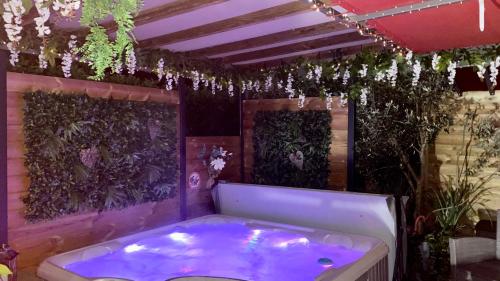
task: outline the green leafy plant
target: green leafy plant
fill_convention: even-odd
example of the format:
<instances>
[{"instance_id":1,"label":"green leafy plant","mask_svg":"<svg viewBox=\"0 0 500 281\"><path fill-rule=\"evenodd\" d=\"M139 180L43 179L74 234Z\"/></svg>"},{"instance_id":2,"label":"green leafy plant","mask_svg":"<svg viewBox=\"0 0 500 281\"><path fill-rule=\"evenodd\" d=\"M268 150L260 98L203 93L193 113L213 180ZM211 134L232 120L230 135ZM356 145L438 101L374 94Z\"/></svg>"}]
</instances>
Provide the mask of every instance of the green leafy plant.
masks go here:
<instances>
[{"instance_id":1,"label":"green leafy plant","mask_svg":"<svg viewBox=\"0 0 500 281\"><path fill-rule=\"evenodd\" d=\"M152 201L160 201L175 195L177 175L176 110L174 106L157 103L93 99L85 95L65 95L37 92L25 94L24 123L25 145L27 150L25 162L30 180L28 193L23 200L26 206L25 217L30 222L52 219L56 217L81 211L104 210L114 208L122 208L132 205Z\"/></svg>"},{"instance_id":2,"label":"green leafy plant","mask_svg":"<svg viewBox=\"0 0 500 281\"><path fill-rule=\"evenodd\" d=\"M268 112L260 111L255 114L254 123L255 123L253 137L254 152L253 181L259 184L290 186L320 189L328 187L328 178L330 171L328 157L330 151L331 135L331 116L329 111L301 111L297 112L285 111Z\"/></svg>"}]
</instances>

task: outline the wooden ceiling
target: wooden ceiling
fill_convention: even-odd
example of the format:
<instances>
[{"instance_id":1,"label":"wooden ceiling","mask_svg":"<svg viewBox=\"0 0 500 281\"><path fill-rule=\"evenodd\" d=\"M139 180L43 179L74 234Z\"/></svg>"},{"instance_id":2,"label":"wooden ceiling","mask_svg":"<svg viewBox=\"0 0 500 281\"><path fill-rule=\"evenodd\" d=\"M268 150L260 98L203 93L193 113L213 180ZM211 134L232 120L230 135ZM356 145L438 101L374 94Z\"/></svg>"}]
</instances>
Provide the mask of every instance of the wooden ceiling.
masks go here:
<instances>
[{"instance_id":1,"label":"wooden ceiling","mask_svg":"<svg viewBox=\"0 0 500 281\"><path fill-rule=\"evenodd\" d=\"M362 36L354 29L349 29L313 8L308 0L145 0L145 5L135 19L136 27L134 31L140 49L151 49L156 48L185 53L188 57L218 60L228 64L241 65L263 64L292 59L301 56L313 56L320 54L324 57L331 55L348 55L359 51L363 48L373 46L374 42L371 38ZM77 29L79 25L76 19L74 21L54 22L59 29ZM102 24L112 33L116 30L116 26L108 21Z\"/></svg>"}]
</instances>

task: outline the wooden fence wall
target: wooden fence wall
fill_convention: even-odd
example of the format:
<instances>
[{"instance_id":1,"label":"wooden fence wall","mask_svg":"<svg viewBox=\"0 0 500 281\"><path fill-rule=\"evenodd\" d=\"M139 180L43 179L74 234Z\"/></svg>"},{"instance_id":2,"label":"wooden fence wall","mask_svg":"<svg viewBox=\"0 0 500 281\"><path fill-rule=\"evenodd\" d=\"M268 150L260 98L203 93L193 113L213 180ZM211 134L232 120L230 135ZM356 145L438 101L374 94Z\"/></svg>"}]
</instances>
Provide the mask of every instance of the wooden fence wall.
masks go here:
<instances>
[{"instance_id":1,"label":"wooden fence wall","mask_svg":"<svg viewBox=\"0 0 500 281\"><path fill-rule=\"evenodd\" d=\"M204 144L208 154L213 146L221 146L226 150L234 155L227 163L219 177L219 180L224 180L234 182L240 182L240 161L241 157L240 148L240 136L218 136L216 137L186 137L187 154L186 158L187 168L187 175L186 182L192 173L198 173L202 177L198 188L190 188L187 181L187 206L188 218L192 218L210 214L214 212L210 189L206 187L208 177L207 168L203 164L202 160L198 156Z\"/></svg>"},{"instance_id":2,"label":"wooden fence wall","mask_svg":"<svg viewBox=\"0 0 500 281\"><path fill-rule=\"evenodd\" d=\"M299 109L297 99L277 99L245 100L243 104L244 155L244 164L245 182L251 182L254 156L253 139L254 118L256 111L271 111L288 110L292 111L305 110L326 110L325 100L315 97L305 99L304 108ZM347 186L347 164L348 142L348 106L340 107L338 97L334 97L331 112L332 120L331 124L332 136L329 158L330 164L330 175L328 181L329 187L334 190L346 190Z\"/></svg>"},{"instance_id":3,"label":"wooden fence wall","mask_svg":"<svg viewBox=\"0 0 500 281\"><path fill-rule=\"evenodd\" d=\"M23 163L25 150L22 124L23 116L23 101L22 94L27 91L42 90L69 93L86 93L92 97L122 99L141 101L148 100L178 105L179 101L177 93L173 92L168 93L162 90L77 80L13 73L8 73L7 87L8 159L8 230L9 244L21 253L18 260L20 268L35 266L48 256L117 237L177 221L180 219L179 196L161 202L144 204L120 210L97 213L86 213L67 216L52 221L33 224L27 224L23 216L24 206L21 197L26 194L29 181L26 170Z\"/></svg>"},{"instance_id":4,"label":"wooden fence wall","mask_svg":"<svg viewBox=\"0 0 500 281\"><path fill-rule=\"evenodd\" d=\"M450 130L450 133L442 132L438 137L436 141L435 151L437 160L435 164L439 170L439 175L431 175L435 180L445 175L456 175L457 152L460 151L463 144L462 140L464 113L466 113L466 107L458 111L455 117L455 123ZM489 116L496 116L497 124L497 129L500 130L500 92L492 97L487 91L481 92L465 92L463 98L474 101L474 108L476 105L479 107L478 112L481 119ZM492 194L489 199L491 201L486 205L493 210L500 209L500 176L496 176L488 185L492 188ZM484 176L494 171L496 168L486 168L483 173L479 174L479 177ZM474 147L471 159L475 159L475 155L481 152ZM493 159L493 161L500 161L500 159Z\"/></svg>"}]
</instances>

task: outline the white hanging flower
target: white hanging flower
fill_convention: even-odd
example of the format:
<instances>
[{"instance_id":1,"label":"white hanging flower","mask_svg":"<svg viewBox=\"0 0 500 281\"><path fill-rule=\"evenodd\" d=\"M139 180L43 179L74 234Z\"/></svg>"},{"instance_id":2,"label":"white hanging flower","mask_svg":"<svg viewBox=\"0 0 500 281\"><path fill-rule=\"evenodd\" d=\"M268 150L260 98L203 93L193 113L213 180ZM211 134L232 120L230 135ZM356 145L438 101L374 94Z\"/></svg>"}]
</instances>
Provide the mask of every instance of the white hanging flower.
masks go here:
<instances>
[{"instance_id":1,"label":"white hanging flower","mask_svg":"<svg viewBox=\"0 0 500 281\"><path fill-rule=\"evenodd\" d=\"M116 59L114 64L113 69L114 73L119 74L121 74L123 70L123 65L121 60Z\"/></svg>"},{"instance_id":2,"label":"white hanging flower","mask_svg":"<svg viewBox=\"0 0 500 281\"><path fill-rule=\"evenodd\" d=\"M436 52L433 56L432 61L432 69L436 71L438 70L438 65L441 58L441 56L439 56Z\"/></svg>"},{"instance_id":3,"label":"white hanging flower","mask_svg":"<svg viewBox=\"0 0 500 281\"><path fill-rule=\"evenodd\" d=\"M492 87L496 87L497 83L497 77L499 73L498 67L500 67L500 56L498 56L494 62L493 60L490 64L490 77L489 77L491 84L492 82Z\"/></svg>"},{"instance_id":4,"label":"white hanging flower","mask_svg":"<svg viewBox=\"0 0 500 281\"><path fill-rule=\"evenodd\" d=\"M406 54L405 58L407 65L412 66L413 63L412 62L413 52L411 50Z\"/></svg>"},{"instance_id":5,"label":"white hanging flower","mask_svg":"<svg viewBox=\"0 0 500 281\"><path fill-rule=\"evenodd\" d=\"M76 36L74 35L70 35L70 39L68 42L68 48L69 49L64 52L61 65L63 73L65 78L70 78L71 76L71 68L73 60L73 56L76 55L77 51L76 45L77 43Z\"/></svg>"},{"instance_id":6,"label":"white hanging flower","mask_svg":"<svg viewBox=\"0 0 500 281\"><path fill-rule=\"evenodd\" d=\"M320 80L322 75L322 66L320 65L316 65L314 70L315 76L315 78L316 84L320 84Z\"/></svg>"},{"instance_id":7,"label":"white hanging flower","mask_svg":"<svg viewBox=\"0 0 500 281\"><path fill-rule=\"evenodd\" d=\"M311 80L313 79L313 74L312 70L309 70L307 74L306 75L306 79Z\"/></svg>"},{"instance_id":8,"label":"white hanging flower","mask_svg":"<svg viewBox=\"0 0 500 281\"><path fill-rule=\"evenodd\" d=\"M398 68L396 59L393 59L392 62L391 66L386 72L386 76L392 87L393 85L393 88L396 84L397 76L398 72Z\"/></svg>"},{"instance_id":9,"label":"white hanging flower","mask_svg":"<svg viewBox=\"0 0 500 281\"><path fill-rule=\"evenodd\" d=\"M347 93L345 93L341 92L340 95L339 103L341 107L345 107L346 106L348 102Z\"/></svg>"},{"instance_id":10,"label":"white hanging flower","mask_svg":"<svg viewBox=\"0 0 500 281\"><path fill-rule=\"evenodd\" d=\"M289 73L288 76L287 83L287 87L286 85L285 91L288 95L289 100L290 99L294 98L295 94L295 90L293 88L293 81L294 81L293 77L291 73Z\"/></svg>"},{"instance_id":11,"label":"white hanging flower","mask_svg":"<svg viewBox=\"0 0 500 281\"><path fill-rule=\"evenodd\" d=\"M217 158L213 160L212 160L210 164L215 170L221 171L225 166L226 162L221 158Z\"/></svg>"},{"instance_id":12,"label":"white hanging flower","mask_svg":"<svg viewBox=\"0 0 500 281\"><path fill-rule=\"evenodd\" d=\"M330 111L332 110L332 106L333 98L331 93L326 93L326 99L325 101L326 105L326 109Z\"/></svg>"},{"instance_id":13,"label":"white hanging flower","mask_svg":"<svg viewBox=\"0 0 500 281\"><path fill-rule=\"evenodd\" d=\"M260 91L260 83L258 79L254 84L254 88L255 92L259 93Z\"/></svg>"},{"instance_id":14,"label":"white hanging flower","mask_svg":"<svg viewBox=\"0 0 500 281\"><path fill-rule=\"evenodd\" d=\"M5 30L7 37L10 42L7 43L7 47L10 52L10 57L9 62L14 66L19 60L19 53L18 46L21 39L21 33L23 28L22 23L22 16L25 12L25 9L21 0L9 0L3 3L4 11L3 15L4 25Z\"/></svg>"},{"instance_id":15,"label":"white hanging flower","mask_svg":"<svg viewBox=\"0 0 500 281\"><path fill-rule=\"evenodd\" d=\"M305 96L303 92L301 91L303 90L299 90L298 103L298 108L301 109L304 107L305 100Z\"/></svg>"},{"instance_id":16,"label":"white hanging flower","mask_svg":"<svg viewBox=\"0 0 500 281\"><path fill-rule=\"evenodd\" d=\"M482 80L484 80L485 77L484 76L486 72L487 68L485 67L485 63L483 62L482 64L478 65L476 65L478 69L477 73L478 77Z\"/></svg>"},{"instance_id":17,"label":"white hanging flower","mask_svg":"<svg viewBox=\"0 0 500 281\"><path fill-rule=\"evenodd\" d=\"M57 0L53 2L53 9L56 11L60 11L61 15L65 17L67 17L74 16L76 12L80 7L81 1L79 0Z\"/></svg>"},{"instance_id":18,"label":"white hanging flower","mask_svg":"<svg viewBox=\"0 0 500 281\"><path fill-rule=\"evenodd\" d=\"M35 26L36 24L35 28L38 32L38 36L39 38L43 38L51 33L50 27L45 25L45 23L49 20L50 16L50 10L48 5L48 1L44 0L35 0L35 6L38 12L39 16L34 18Z\"/></svg>"},{"instance_id":19,"label":"white hanging flower","mask_svg":"<svg viewBox=\"0 0 500 281\"><path fill-rule=\"evenodd\" d=\"M416 60L412 67L413 71L412 82L412 86L417 86L418 82L420 78L421 70L421 65L419 60Z\"/></svg>"},{"instance_id":20,"label":"white hanging flower","mask_svg":"<svg viewBox=\"0 0 500 281\"><path fill-rule=\"evenodd\" d=\"M369 92L367 88L362 88L361 91L360 99L360 103L362 106L366 106L367 104L367 96Z\"/></svg>"},{"instance_id":21,"label":"white hanging flower","mask_svg":"<svg viewBox=\"0 0 500 281\"><path fill-rule=\"evenodd\" d=\"M455 81L456 71L457 63L455 62L450 62L450 63L447 68L448 73L449 71L448 80L450 85L453 85Z\"/></svg>"},{"instance_id":22,"label":"white hanging flower","mask_svg":"<svg viewBox=\"0 0 500 281\"><path fill-rule=\"evenodd\" d=\"M270 75L268 75L265 82L264 88L265 92L269 92L270 91L272 87L272 83L273 77Z\"/></svg>"},{"instance_id":23,"label":"white hanging flower","mask_svg":"<svg viewBox=\"0 0 500 281\"><path fill-rule=\"evenodd\" d=\"M361 78L363 78L367 76L368 66L367 64L362 64L362 69L359 70L358 73Z\"/></svg>"},{"instance_id":24,"label":"white hanging flower","mask_svg":"<svg viewBox=\"0 0 500 281\"><path fill-rule=\"evenodd\" d=\"M180 84L178 82L180 77L180 73L178 72L175 73L177 74L173 77L176 85Z\"/></svg>"},{"instance_id":25,"label":"white hanging flower","mask_svg":"<svg viewBox=\"0 0 500 281\"><path fill-rule=\"evenodd\" d=\"M222 91L223 87L221 83L216 83L216 86L218 91Z\"/></svg>"},{"instance_id":26,"label":"white hanging flower","mask_svg":"<svg viewBox=\"0 0 500 281\"><path fill-rule=\"evenodd\" d=\"M159 82L161 79L162 81L163 76L165 75L164 70L164 59L162 58L160 58L157 64L157 74Z\"/></svg>"},{"instance_id":27,"label":"white hanging flower","mask_svg":"<svg viewBox=\"0 0 500 281\"><path fill-rule=\"evenodd\" d=\"M277 84L277 87L280 91L283 87L283 80L279 80Z\"/></svg>"},{"instance_id":28,"label":"white hanging flower","mask_svg":"<svg viewBox=\"0 0 500 281\"><path fill-rule=\"evenodd\" d=\"M386 72L384 71L377 71L375 76L374 79L375 81L379 82L384 80L386 76Z\"/></svg>"},{"instance_id":29,"label":"white hanging flower","mask_svg":"<svg viewBox=\"0 0 500 281\"><path fill-rule=\"evenodd\" d=\"M172 91L173 89L173 84L174 80L173 77L174 77L172 73L169 71L168 70L165 76L166 78L166 90L168 91Z\"/></svg>"},{"instance_id":30,"label":"white hanging flower","mask_svg":"<svg viewBox=\"0 0 500 281\"><path fill-rule=\"evenodd\" d=\"M230 97L233 97L234 95L234 86L231 78L228 82L228 93Z\"/></svg>"},{"instance_id":31,"label":"white hanging flower","mask_svg":"<svg viewBox=\"0 0 500 281\"><path fill-rule=\"evenodd\" d=\"M338 63L337 65L333 67L333 73L334 73L332 77L333 80L338 80L340 76L340 72L339 70L340 66Z\"/></svg>"},{"instance_id":32,"label":"white hanging flower","mask_svg":"<svg viewBox=\"0 0 500 281\"><path fill-rule=\"evenodd\" d=\"M48 67L48 63L45 54L45 48L44 46L40 46L40 52L38 56L39 62L39 68L44 69L46 69Z\"/></svg>"},{"instance_id":33,"label":"white hanging flower","mask_svg":"<svg viewBox=\"0 0 500 281\"><path fill-rule=\"evenodd\" d=\"M199 72L195 70L196 71L192 71L191 74L192 74L193 86L194 91L198 91L199 89L200 80L200 76Z\"/></svg>"},{"instance_id":34,"label":"white hanging flower","mask_svg":"<svg viewBox=\"0 0 500 281\"><path fill-rule=\"evenodd\" d=\"M246 85L244 81L241 81L242 85L241 87L241 91L243 94L246 90Z\"/></svg>"},{"instance_id":35,"label":"white hanging flower","mask_svg":"<svg viewBox=\"0 0 500 281\"><path fill-rule=\"evenodd\" d=\"M346 68L344 72L343 79L342 85L343 83L343 85L347 85L348 81L350 78L350 73L349 68Z\"/></svg>"},{"instance_id":36,"label":"white hanging flower","mask_svg":"<svg viewBox=\"0 0 500 281\"><path fill-rule=\"evenodd\" d=\"M211 90L213 95L217 94L216 93L216 78L214 77L212 77L211 82Z\"/></svg>"},{"instance_id":37,"label":"white hanging flower","mask_svg":"<svg viewBox=\"0 0 500 281\"><path fill-rule=\"evenodd\" d=\"M137 62L135 53L134 49L129 49L131 50L127 51L126 62L128 73L132 75L135 74L136 70L136 66Z\"/></svg>"},{"instance_id":38,"label":"white hanging flower","mask_svg":"<svg viewBox=\"0 0 500 281\"><path fill-rule=\"evenodd\" d=\"M250 92L253 88L253 83L250 79L247 83L247 88Z\"/></svg>"},{"instance_id":39,"label":"white hanging flower","mask_svg":"<svg viewBox=\"0 0 500 281\"><path fill-rule=\"evenodd\" d=\"M20 51L16 48L12 42L8 42L10 43L7 43L7 47L10 52L10 56L9 61L11 64L11 65L15 66L16 63L19 62L19 57Z\"/></svg>"}]
</instances>

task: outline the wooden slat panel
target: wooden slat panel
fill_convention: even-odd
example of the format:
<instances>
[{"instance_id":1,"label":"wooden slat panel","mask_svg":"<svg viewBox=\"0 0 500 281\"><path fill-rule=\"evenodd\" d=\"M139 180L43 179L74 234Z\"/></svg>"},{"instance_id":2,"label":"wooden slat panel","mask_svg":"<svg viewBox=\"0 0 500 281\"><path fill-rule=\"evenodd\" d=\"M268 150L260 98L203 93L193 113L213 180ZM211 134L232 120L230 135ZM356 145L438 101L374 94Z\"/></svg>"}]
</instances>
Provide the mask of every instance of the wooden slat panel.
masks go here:
<instances>
[{"instance_id":1,"label":"wooden slat panel","mask_svg":"<svg viewBox=\"0 0 500 281\"><path fill-rule=\"evenodd\" d=\"M302 1L293 1L295 2L288 3L273 7L250 13L236 17L223 20L192 28L175 32L152 38L146 39L139 42L139 46L143 48L148 48L165 45L187 40L222 32L249 25L261 22L274 20L278 18L287 16L306 11L310 11L311 7L310 5Z\"/></svg>"},{"instance_id":2,"label":"wooden slat panel","mask_svg":"<svg viewBox=\"0 0 500 281\"><path fill-rule=\"evenodd\" d=\"M344 29L347 27L332 21L311 26L304 27L275 33L253 38L243 40L235 42L228 43L187 52L186 56L191 57L195 57L208 56L225 53L237 50L244 49L253 48L295 39L303 37L317 35Z\"/></svg>"},{"instance_id":3,"label":"wooden slat panel","mask_svg":"<svg viewBox=\"0 0 500 281\"><path fill-rule=\"evenodd\" d=\"M302 42L281 46L267 49L254 51L225 57L221 60L225 63L230 63L251 60L281 55L291 53L320 48L328 46L351 42L354 41L358 41L366 39L365 37L361 35L357 32L353 32L345 34L339 35Z\"/></svg>"},{"instance_id":4,"label":"wooden slat panel","mask_svg":"<svg viewBox=\"0 0 500 281\"><path fill-rule=\"evenodd\" d=\"M186 13L212 5L223 3L229 0L177 0L177 1L169 3L156 7L146 10L142 11L134 18L134 22L135 26L140 26L163 19ZM114 21L107 24L102 25L110 32L114 32L117 30L117 26Z\"/></svg>"}]
</instances>

